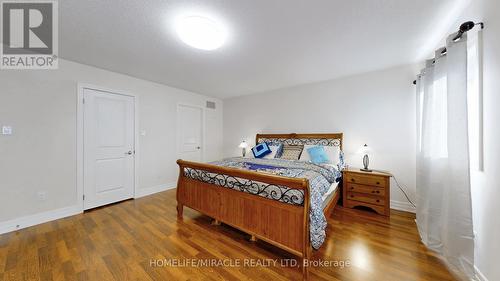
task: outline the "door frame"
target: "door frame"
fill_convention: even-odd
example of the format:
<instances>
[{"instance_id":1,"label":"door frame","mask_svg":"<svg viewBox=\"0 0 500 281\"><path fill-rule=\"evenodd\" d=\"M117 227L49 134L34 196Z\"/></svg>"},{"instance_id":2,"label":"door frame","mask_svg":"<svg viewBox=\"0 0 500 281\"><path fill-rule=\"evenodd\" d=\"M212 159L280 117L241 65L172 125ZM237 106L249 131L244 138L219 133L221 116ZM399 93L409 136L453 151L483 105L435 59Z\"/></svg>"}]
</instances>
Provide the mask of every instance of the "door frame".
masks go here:
<instances>
[{"instance_id":1,"label":"door frame","mask_svg":"<svg viewBox=\"0 0 500 281\"><path fill-rule=\"evenodd\" d=\"M206 158L205 156L206 150L205 146L206 142L206 115L205 108L202 106L195 104L188 103L182 102L178 102L176 106L176 148L177 158L180 159L181 152L180 151L180 126L179 109L181 106L188 107L196 108L201 110L202 118L201 123L202 129L201 154L201 162L204 162Z\"/></svg>"},{"instance_id":2,"label":"door frame","mask_svg":"<svg viewBox=\"0 0 500 281\"><path fill-rule=\"evenodd\" d=\"M138 166L139 144L139 132L138 127L139 121L138 116L138 105L139 101L137 95L120 90L111 89L86 83L82 83L78 82L77 85L77 204L82 212L84 211L84 105L83 100L84 94L84 90L87 89L110 93L111 94L127 96L134 98L134 148L135 152L134 159L134 175L133 198L136 198L138 194L137 190L138 184Z\"/></svg>"}]
</instances>

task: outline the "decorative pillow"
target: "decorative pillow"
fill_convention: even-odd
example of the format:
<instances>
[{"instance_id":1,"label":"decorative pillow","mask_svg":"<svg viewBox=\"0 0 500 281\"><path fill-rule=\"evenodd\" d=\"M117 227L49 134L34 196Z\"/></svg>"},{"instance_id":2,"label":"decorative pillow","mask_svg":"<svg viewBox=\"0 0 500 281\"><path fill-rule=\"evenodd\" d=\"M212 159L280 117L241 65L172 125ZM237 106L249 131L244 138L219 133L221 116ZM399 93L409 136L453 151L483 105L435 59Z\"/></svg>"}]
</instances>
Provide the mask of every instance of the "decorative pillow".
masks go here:
<instances>
[{"instance_id":1,"label":"decorative pillow","mask_svg":"<svg viewBox=\"0 0 500 281\"><path fill-rule=\"evenodd\" d=\"M252 152L256 159L257 158L262 158L267 155L271 153L273 153L267 144L268 143L261 143L252 148Z\"/></svg>"},{"instance_id":2,"label":"decorative pillow","mask_svg":"<svg viewBox=\"0 0 500 281\"><path fill-rule=\"evenodd\" d=\"M281 158L281 157L283 153L284 144L282 142L279 146L279 147L274 158Z\"/></svg>"},{"instance_id":3,"label":"decorative pillow","mask_svg":"<svg viewBox=\"0 0 500 281\"><path fill-rule=\"evenodd\" d=\"M330 161L327 155L323 146L315 146L307 149L307 153L309 154L310 158L313 163L318 164L329 163Z\"/></svg>"},{"instance_id":4,"label":"decorative pillow","mask_svg":"<svg viewBox=\"0 0 500 281\"><path fill-rule=\"evenodd\" d=\"M299 160L301 154L304 148L304 146L302 145L290 145L284 144L283 146L283 150L282 154L280 158L282 159L293 160Z\"/></svg>"},{"instance_id":5,"label":"decorative pillow","mask_svg":"<svg viewBox=\"0 0 500 281\"><path fill-rule=\"evenodd\" d=\"M264 158L269 159L277 158L276 157L277 153L279 152L282 146L281 144L279 145L268 145L271 150L271 153L266 155Z\"/></svg>"}]
</instances>

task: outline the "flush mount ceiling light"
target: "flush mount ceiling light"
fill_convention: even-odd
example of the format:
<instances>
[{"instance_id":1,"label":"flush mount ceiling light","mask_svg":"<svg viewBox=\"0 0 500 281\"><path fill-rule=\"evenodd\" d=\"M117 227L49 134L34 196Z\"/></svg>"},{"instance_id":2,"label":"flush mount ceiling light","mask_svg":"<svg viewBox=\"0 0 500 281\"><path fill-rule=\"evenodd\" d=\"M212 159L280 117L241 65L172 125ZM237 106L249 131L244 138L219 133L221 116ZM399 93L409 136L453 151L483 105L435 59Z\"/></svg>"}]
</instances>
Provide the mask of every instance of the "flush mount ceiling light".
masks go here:
<instances>
[{"instance_id":1,"label":"flush mount ceiling light","mask_svg":"<svg viewBox=\"0 0 500 281\"><path fill-rule=\"evenodd\" d=\"M198 15L193 15L189 16L185 16L177 19L175 28L178 35L181 40L188 45L195 48L205 50L214 50L222 46L226 39L226 32L221 24L207 17Z\"/></svg>"}]
</instances>

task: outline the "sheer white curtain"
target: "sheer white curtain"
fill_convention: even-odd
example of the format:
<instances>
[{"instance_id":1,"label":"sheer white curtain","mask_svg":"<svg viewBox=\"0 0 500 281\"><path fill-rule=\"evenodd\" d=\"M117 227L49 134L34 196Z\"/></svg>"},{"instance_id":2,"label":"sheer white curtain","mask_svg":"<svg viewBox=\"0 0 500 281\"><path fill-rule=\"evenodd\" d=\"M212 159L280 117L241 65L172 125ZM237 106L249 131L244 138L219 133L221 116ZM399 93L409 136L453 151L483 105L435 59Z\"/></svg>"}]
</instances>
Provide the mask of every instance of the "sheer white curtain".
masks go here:
<instances>
[{"instance_id":1,"label":"sheer white curtain","mask_svg":"<svg viewBox=\"0 0 500 281\"><path fill-rule=\"evenodd\" d=\"M474 279L474 244L472 216L469 162L467 104L467 34L463 35L459 41L453 42L454 33L447 40L446 52L442 49L436 51L435 59L426 62L426 68L422 71L417 80L417 188L417 225L423 243L429 248L441 254L445 259L450 267L464 278Z\"/></svg>"}]
</instances>

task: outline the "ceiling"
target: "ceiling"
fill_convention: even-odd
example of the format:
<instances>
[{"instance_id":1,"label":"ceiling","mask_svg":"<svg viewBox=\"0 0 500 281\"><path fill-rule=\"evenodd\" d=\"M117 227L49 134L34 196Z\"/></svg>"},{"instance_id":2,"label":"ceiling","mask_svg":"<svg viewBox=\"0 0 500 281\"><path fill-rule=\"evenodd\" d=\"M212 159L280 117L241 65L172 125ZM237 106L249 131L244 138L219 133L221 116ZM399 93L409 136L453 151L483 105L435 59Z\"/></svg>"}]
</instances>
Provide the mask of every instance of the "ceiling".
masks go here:
<instances>
[{"instance_id":1,"label":"ceiling","mask_svg":"<svg viewBox=\"0 0 500 281\"><path fill-rule=\"evenodd\" d=\"M319 81L411 63L424 58L444 35L436 33L449 31L444 21L462 0L280 0L197 0L168 1L164 0L59 0L59 53L62 58L219 98L226 98ZM215 17L227 25L229 36L227 43L215 51L198 50L187 46L179 40L173 29L172 19L187 11L198 11Z\"/></svg>"}]
</instances>

